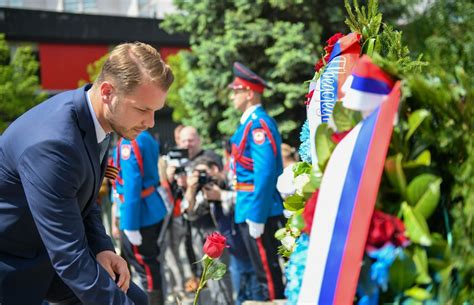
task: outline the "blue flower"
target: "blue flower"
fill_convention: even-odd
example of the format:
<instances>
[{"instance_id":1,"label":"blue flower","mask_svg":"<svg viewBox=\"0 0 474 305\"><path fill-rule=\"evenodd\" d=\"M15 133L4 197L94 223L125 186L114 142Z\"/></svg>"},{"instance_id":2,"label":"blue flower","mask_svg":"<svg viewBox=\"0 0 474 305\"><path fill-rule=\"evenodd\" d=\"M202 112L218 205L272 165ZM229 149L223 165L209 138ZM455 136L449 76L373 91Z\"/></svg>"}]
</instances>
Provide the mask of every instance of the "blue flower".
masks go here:
<instances>
[{"instance_id":1,"label":"blue flower","mask_svg":"<svg viewBox=\"0 0 474 305\"><path fill-rule=\"evenodd\" d=\"M301 144L299 148L299 154L301 158L302 161L309 163L311 163L311 153L310 134L309 123L307 119L302 127L300 134L300 138Z\"/></svg>"},{"instance_id":2,"label":"blue flower","mask_svg":"<svg viewBox=\"0 0 474 305\"><path fill-rule=\"evenodd\" d=\"M392 264L397 257L402 253L400 248L396 248L393 244L387 243L386 245L379 249L372 251L367 252L368 256L375 260L370 269L370 275L371 279L375 281L380 288L384 291L386 291L388 287L389 274L389 270Z\"/></svg>"},{"instance_id":3,"label":"blue flower","mask_svg":"<svg viewBox=\"0 0 474 305\"><path fill-rule=\"evenodd\" d=\"M288 280L285 290L285 295L287 299L286 305L295 305L297 304L300 291L302 284L306 263L307 254L309 242L309 236L303 232L296 242L296 246L294 251L290 257L290 259L285 270L286 277Z\"/></svg>"}]
</instances>

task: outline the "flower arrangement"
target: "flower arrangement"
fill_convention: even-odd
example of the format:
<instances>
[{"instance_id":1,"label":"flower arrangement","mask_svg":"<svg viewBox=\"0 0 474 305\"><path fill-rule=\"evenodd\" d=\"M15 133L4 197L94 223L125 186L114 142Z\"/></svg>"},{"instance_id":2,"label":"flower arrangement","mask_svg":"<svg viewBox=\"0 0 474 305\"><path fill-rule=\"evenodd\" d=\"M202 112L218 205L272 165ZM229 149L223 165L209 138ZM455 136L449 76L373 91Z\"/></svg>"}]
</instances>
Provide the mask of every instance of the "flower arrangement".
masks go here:
<instances>
[{"instance_id":1,"label":"flower arrangement","mask_svg":"<svg viewBox=\"0 0 474 305\"><path fill-rule=\"evenodd\" d=\"M401 34L386 26L382 28L382 19L377 7L377 1L370 0L366 9L354 2L356 14L352 13L352 7L347 0L346 5L349 17L346 22L354 33L360 34L361 54L370 54L374 62L395 78L403 80L402 93L402 103L391 140L375 210L371 222L355 302L361 305L385 303L402 304L465 304L474 298L472 280L474 272L474 260L454 254L454 250L447 207L449 200L449 187L458 181L447 169L449 165L440 160L433 162L433 151L438 153L444 151L447 143L462 140L444 139L445 144L435 140L429 133L441 133L436 130L437 123L446 121L443 111L437 111L436 106L430 110L429 96L434 97L428 90L437 90L415 74L424 63L410 59L408 50L401 42ZM283 242L279 252L289 258L287 269L288 283L286 293L289 305L297 303L305 266L309 237L320 184L328 161L335 147L362 118L361 113L343 107L342 103L335 103L331 116L331 124L321 124L317 127L315 136L310 135L310 124L306 121L301 132L301 142L300 152L303 161L293 165L293 181L296 192L285 199L284 207L292 213L285 226L275 236ZM345 36L339 33L328 39L324 55L315 64L315 82L331 61L331 56L335 43ZM311 86L305 103L308 107L316 94ZM313 162L310 150L313 143L316 148L317 162ZM462 199L460 190L466 189L458 186L452 190ZM465 165L473 159L469 157L460 161ZM453 213L460 214L454 205ZM464 166L459 169L463 172L468 168Z\"/></svg>"}]
</instances>

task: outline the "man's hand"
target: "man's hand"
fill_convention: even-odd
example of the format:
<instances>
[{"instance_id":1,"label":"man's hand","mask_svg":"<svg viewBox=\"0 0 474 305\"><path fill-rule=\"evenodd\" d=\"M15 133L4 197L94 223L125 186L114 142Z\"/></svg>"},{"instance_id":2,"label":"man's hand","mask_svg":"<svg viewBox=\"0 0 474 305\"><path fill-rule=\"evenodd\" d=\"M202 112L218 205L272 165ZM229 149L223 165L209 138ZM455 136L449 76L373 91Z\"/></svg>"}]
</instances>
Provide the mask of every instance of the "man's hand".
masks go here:
<instances>
[{"instance_id":1,"label":"man's hand","mask_svg":"<svg viewBox=\"0 0 474 305\"><path fill-rule=\"evenodd\" d=\"M125 294L128 290L130 285L130 273L125 260L121 257L112 251L107 250L101 252L96 255L96 258L100 265L107 271L114 281L116 281L116 275L118 275L118 280L117 285Z\"/></svg>"},{"instance_id":2,"label":"man's hand","mask_svg":"<svg viewBox=\"0 0 474 305\"><path fill-rule=\"evenodd\" d=\"M199 176L198 172L194 172L189 176L187 177L186 181L187 187L184 195L188 205L186 209L189 212L193 210L196 199L196 194L198 186L199 179L198 174Z\"/></svg>"},{"instance_id":3,"label":"man's hand","mask_svg":"<svg viewBox=\"0 0 474 305\"><path fill-rule=\"evenodd\" d=\"M142 244L142 238L141 234L139 230L124 230L124 233L132 245L139 246Z\"/></svg>"},{"instance_id":4,"label":"man's hand","mask_svg":"<svg viewBox=\"0 0 474 305\"><path fill-rule=\"evenodd\" d=\"M175 180L175 176L176 168L175 166L167 166L166 169L167 180L171 183Z\"/></svg>"},{"instance_id":5,"label":"man's hand","mask_svg":"<svg viewBox=\"0 0 474 305\"><path fill-rule=\"evenodd\" d=\"M194 196L196 192L199 185L199 174L197 171L193 171L191 175L187 177L186 183L187 185L187 190L185 191L190 191Z\"/></svg>"},{"instance_id":6,"label":"man's hand","mask_svg":"<svg viewBox=\"0 0 474 305\"><path fill-rule=\"evenodd\" d=\"M216 184L212 183L205 186L203 188L204 197L208 200L211 201L222 201L221 196L221 192L222 190Z\"/></svg>"},{"instance_id":7,"label":"man's hand","mask_svg":"<svg viewBox=\"0 0 474 305\"><path fill-rule=\"evenodd\" d=\"M249 229L249 235L255 239L259 238L263 233L265 224L259 223L254 222L248 219L246 221L248 225Z\"/></svg>"}]
</instances>

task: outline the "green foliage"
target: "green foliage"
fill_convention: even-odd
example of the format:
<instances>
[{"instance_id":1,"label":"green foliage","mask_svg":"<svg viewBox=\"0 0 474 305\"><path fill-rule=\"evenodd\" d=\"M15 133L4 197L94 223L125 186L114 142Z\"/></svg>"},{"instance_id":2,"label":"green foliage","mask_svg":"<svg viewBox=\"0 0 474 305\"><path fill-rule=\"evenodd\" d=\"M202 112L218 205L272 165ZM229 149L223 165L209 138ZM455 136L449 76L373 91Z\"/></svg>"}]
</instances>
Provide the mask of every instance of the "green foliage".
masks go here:
<instances>
[{"instance_id":1,"label":"green foliage","mask_svg":"<svg viewBox=\"0 0 474 305\"><path fill-rule=\"evenodd\" d=\"M172 117L175 122L180 122L190 117L189 116L187 109L184 103L183 104L183 99L180 95L179 90L185 85L187 81L187 77L186 70L183 65L182 60L183 56L182 54L188 51L182 51L178 53L167 57L167 62L170 66L172 68L175 80L169 90L166 102L173 110Z\"/></svg>"},{"instance_id":2,"label":"green foliage","mask_svg":"<svg viewBox=\"0 0 474 305\"><path fill-rule=\"evenodd\" d=\"M305 173L306 174L311 174L312 170L312 166L310 163L304 162L298 162L294 164L292 169L295 176L297 176Z\"/></svg>"},{"instance_id":3,"label":"green foliage","mask_svg":"<svg viewBox=\"0 0 474 305\"><path fill-rule=\"evenodd\" d=\"M333 111L333 118L338 132L342 132L347 131L351 129L356 126L358 122L362 121L362 116L360 112L351 110L347 108L343 107L342 103L335 103Z\"/></svg>"},{"instance_id":4,"label":"green foliage","mask_svg":"<svg viewBox=\"0 0 474 305\"><path fill-rule=\"evenodd\" d=\"M430 233L428 225L425 219L421 214L404 202L403 202L401 206L401 211L403 215L403 219L406 227L406 232L411 241L412 241L423 246L430 246L432 242L430 237Z\"/></svg>"},{"instance_id":5,"label":"green foliage","mask_svg":"<svg viewBox=\"0 0 474 305\"><path fill-rule=\"evenodd\" d=\"M401 194L405 194L407 182L406 181L406 177L404 173L402 163L403 159L403 155L400 153L397 154L386 159L385 166L385 172L392 186L397 192Z\"/></svg>"},{"instance_id":6,"label":"green foliage","mask_svg":"<svg viewBox=\"0 0 474 305\"><path fill-rule=\"evenodd\" d=\"M366 43L369 39L374 38L378 35L382 22L382 14L378 8L378 0L369 0L367 8L364 6L360 7L357 0L353 0L353 5L350 4L349 0L345 0L345 7L347 11L348 16L345 22L349 27L352 32L356 32L362 34L364 43L365 41ZM355 13L354 13L352 8L354 8Z\"/></svg>"},{"instance_id":7,"label":"green foliage","mask_svg":"<svg viewBox=\"0 0 474 305\"><path fill-rule=\"evenodd\" d=\"M319 169L323 172L336 145L334 143L331 138L332 133L333 133L326 123L322 123L324 124L319 125L316 131L315 138Z\"/></svg>"},{"instance_id":8,"label":"green foliage","mask_svg":"<svg viewBox=\"0 0 474 305\"><path fill-rule=\"evenodd\" d=\"M39 80L37 73L39 65L29 47L19 47L11 58L10 54L11 52L4 38L4 34L0 34L0 134L7 128L10 123L26 111L42 101L46 98L46 94L40 92Z\"/></svg>"},{"instance_id":9,"label":"green foliage","mask_svg":"<svg viewBox=\"0 0 474 305\"><path fill-rule=\"evenodd\" d=\"M423 53L426 60L429 61L432 68L439 68L443 71L449 71L453 73L456 66L463 67L471 76L474 70L474 30L474 3L469 0L437 0L425 5L423 11L413 15L408 19L409 21L402 28L405 33L404 39L415 53Z\"/></svg>"},{"instance_id":10,"label":"green foliage","mask_svg":"<svg viewBox=\"0 0 474 305\"><path fill-rule=\"evenodd\" d=\"M403 41L402 33L385 24L378 29L379 20L367 17L378 15L371 5L375 1L369 1L369 9L357 9L358 5L354 0L355 13L349 12L348 24L355 30L363 34L364 52L370 55L376 64L396 78L402 79L402 100L398 122L394 129L378 200L378 206L384 210L403 217L407 234L412 242L411 251L406 252L406 256L392 266L390 286L393 294L385 293L381 294L381 302L386 302L403 300L403 304L421 304L428 300L435 300L443 304L461 304L474 299L472 276L474 272L472 261L473 254L474 180L474 154L473 83L471 75L472 67L463 60L473 54L466 55L466 50L472 50L473 41L471 32L456 36L459 32L455 31L459 24L472 24L472 4L466 4L461 14L460 7L449 1L439 1L425 8L428 14L444 12L457 12L458 21L451 25L440 23L454 30L455 38L448 33L439 38L443 41L443 53L438 53L439 47L432 45L426 58L437 59L446 55L448 60L428 64L421 61L421 54L415 61ZM409 269L410 261L416 265L416 278L408 280L406 276L400 275L400 268ZM346 123L350 121L336 110L332 115L337 126L342 124L337 120L342 117ZM439 233L443 234L449 240L445 242ZM400 263L403 259L407 259L405 267ZM437 20L445 20L446 14L442 17ZM444 48L451 48L451 54ZM441 7L449 2L448 7ZM445 250L434 251L441 248Z\"/></svg>"},{"instance_id":11,"label":"green foliage","mask_svg":"<svg viewBox=\"0 0 474 305\"><path fill-rule=\"evenodd\" d=\"M183 123L197 127L206 142L217 142L221 137L231 135L238 124L240 113L233 109L226 87L232 78L232 62L237 61L244 63L270 83L272 90L267 90L263 97L265 109L276 119L284 140L296 146L298 142L297 134L305 116L304 96L307 92L306 80L311 79L314 73L313 66L322 51L322 45L326 39L336 32L347 31L344 27L343 0L285 0L256 1L244 0L222 1L200 0L174 0L178 13L167 16L163 24L166 31L189 33L192 52L182 56L182 66L186 74L186 83L179 92L183 109ZM381 4L387 15L397 18L409 8L417 0L400 0Z\"/></svg>"},{"instance_id":12,"label":"green foliage","mask_svg":"<svg viewBox=\"0 0 474 305\"><path fill-rule=\"evenodd\" d=\"M174 1L180 13L168 16L164 23L166 30L189 32L192 52L182 58L188 80L179 93L188 115L182 121L198 128L206 140L216 141L224 135L231 135L237 126L240 115L233 107L228 97L227 85L232 79L232 63L237 60L247 65L270 83L273 90L267 90L263 96L264 104L270 115L276 119L284 140L297 145L296 135L304 117L305 109L303 103L307 88L304 82L312 77L314 61L321 50L320 41L325 32L331 32L341 25L343 19L340 9L335 9L335 5L328 5L329 1L213 1ZM328 16L333 16L330 22Z\"/></svg>"},{"instance_id":13,"label":"green foliage","mask_svg":"<svg viewBox=\"0 0 474 305\"><path fill-rule=\"evenodd\" d=\"M389 272L390 284L390 288L395 291L399 292L409 288L415 283L416 275L416 266L410 255L406 253L395 260L392 265Z\"/></svg>"},{"instance_id":14,"label":"green foliage","mask_svg":"<svg viewBox=\"0 0 474 305\"><path fill-rule=\"evenodd\" d=\"M82 80L84 79L79 80L78 85L80 87L88 83L90 83L94 82L99 75L103 66L109 55L108 53L107 53L99 59L92 63L88 64L86 69L89 76L89 80Z\"/></svg>"},{"instance_id":15,"label":"green foliage","mask_svg":"<svg viewBox=\"0 0 474 305\"><path fill-rule=\"evenodd\" d=\"M225 274L227 270L227 266L223 263L219 261L215 260L212 260L209 264L207 273L205 275L204 280L206 281L210 279L214 280L218 280L222 279Z\"/></svg>"},{"instance_id":16,"label":"green foliage","mask_svg":"<svg viewBox=\"0 0 474 305\"><path fill-rule=\"evenodd\" d=\"M293 194L286 198L284 204L284 208L288 210L289 211L298 211L304 208L304 202L305 204L304 197L304 196L296 194Z\"/></svg>"},{"instance_id":17,"label":"green foliage","mask_svg":"<svg viewBox=\"0 0 474 305\"><path fill-rule=\"evenodd\" d=\"M413 179L408 186L407 191L407 198L410 204L414 205L416 211L426 219L430 217L436 208L439 202L440 198L440 187L442 179L433 175L429 174L421 174Z\"/></svg>"}]
</instances>

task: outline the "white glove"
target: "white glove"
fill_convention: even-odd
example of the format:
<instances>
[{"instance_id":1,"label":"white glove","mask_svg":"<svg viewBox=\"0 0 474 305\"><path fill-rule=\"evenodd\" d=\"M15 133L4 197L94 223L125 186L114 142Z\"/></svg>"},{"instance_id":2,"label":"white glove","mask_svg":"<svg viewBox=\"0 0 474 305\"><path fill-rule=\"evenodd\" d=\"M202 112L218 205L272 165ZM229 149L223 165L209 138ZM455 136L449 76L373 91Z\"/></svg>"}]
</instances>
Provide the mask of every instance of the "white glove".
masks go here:
<instances>
[{"instance_id":1,"label":"white glove","mask_svg":"<svg viewBox=\"0 0 474 305\"><path fill-rule=\"evenodd\" d=\"M263 233L265 224L253 222L253 221L247 219L246 222L247 223L249 228L249 235L255 239L259 238Z\"/></svg>"},{"instance_id":2,"label":"white glove","mask_svg":"<svg viewBox=\"0 0 474 305\"><path fill-rule=\"evenodd\" d=\"M124 230L124 232L126 236L132 245L139 246L142 244L142 238L141 234L139 230Z\"/></svg>"}]
</instances>

